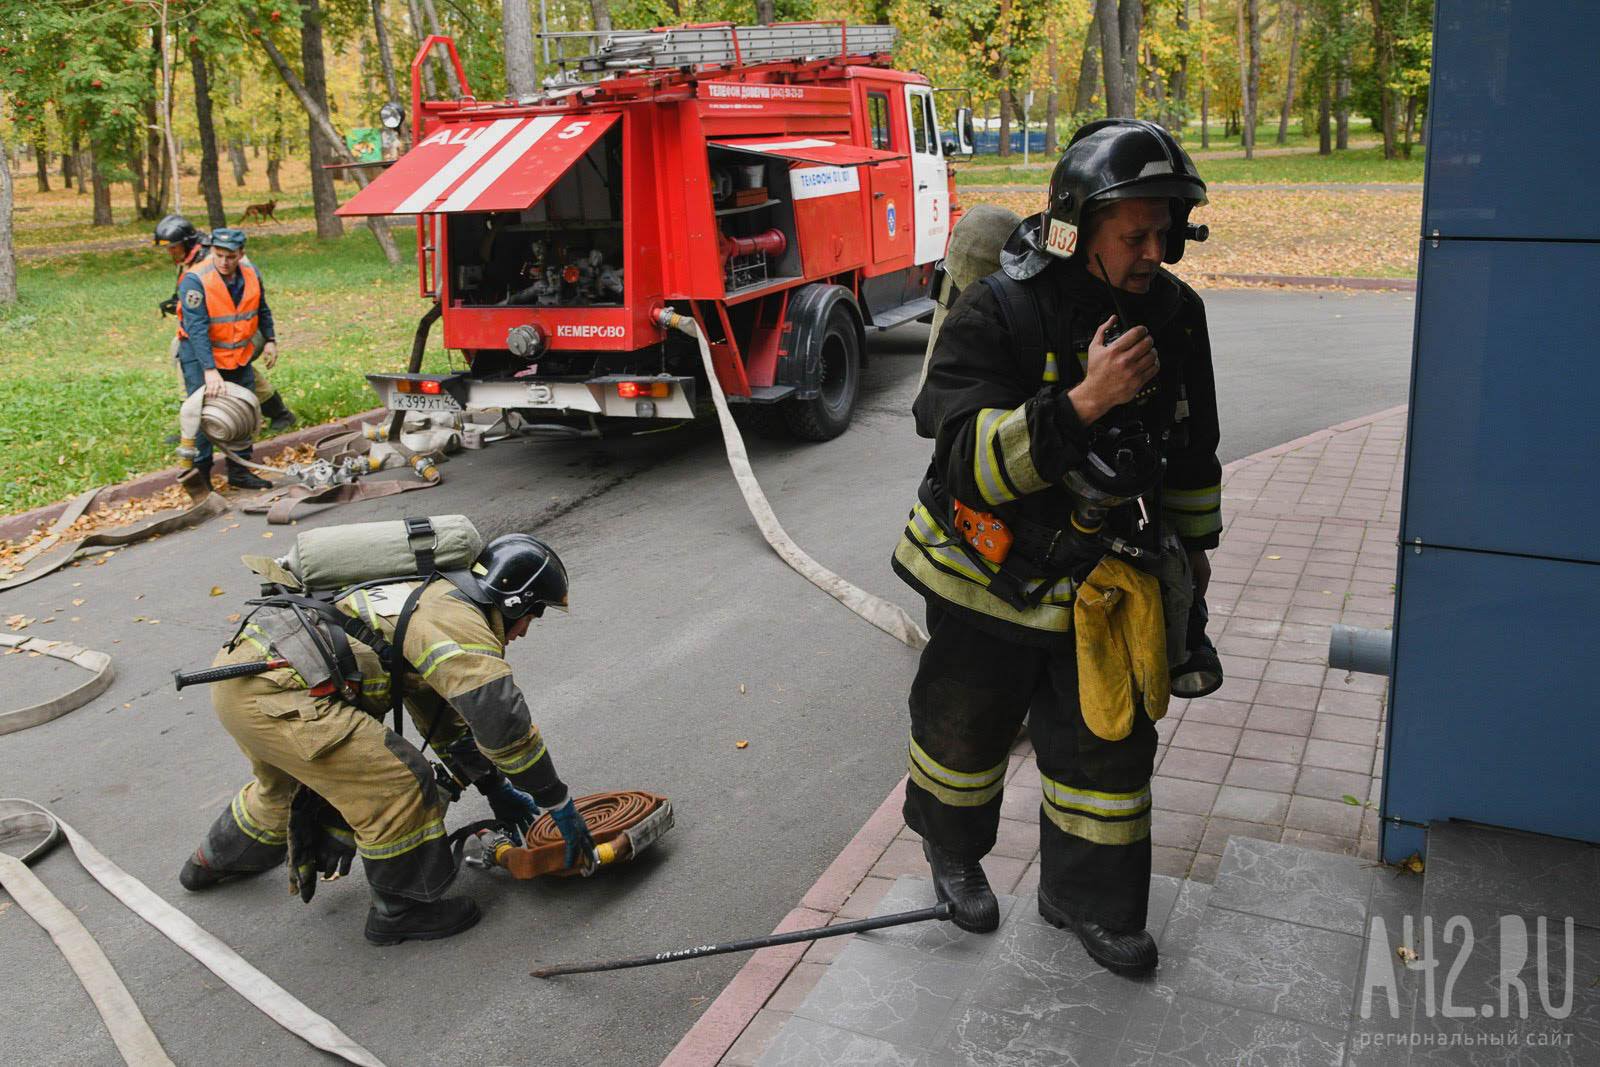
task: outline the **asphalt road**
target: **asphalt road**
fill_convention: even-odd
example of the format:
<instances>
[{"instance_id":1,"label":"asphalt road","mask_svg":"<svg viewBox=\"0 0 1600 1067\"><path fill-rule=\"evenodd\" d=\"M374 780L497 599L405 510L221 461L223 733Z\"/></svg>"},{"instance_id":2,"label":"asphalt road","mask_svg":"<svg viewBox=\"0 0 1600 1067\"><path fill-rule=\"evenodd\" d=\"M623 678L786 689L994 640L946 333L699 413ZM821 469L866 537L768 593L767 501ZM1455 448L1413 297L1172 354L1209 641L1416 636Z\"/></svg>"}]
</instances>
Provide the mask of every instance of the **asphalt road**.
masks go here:
<instances>
[{"instance_id":1,"label":"asphalt road","mask_svg":"<svg viewBox=\"0 0 1600 1067\"><path fill-rule=\"evenodd\" d=\"M171 690L172 668L207 664L252 584L237 555L287 551L291 529L264 538L264 520L233 515L0 596L0 618L19 612L56 621L28 630L112 652L118 678L107 694L55 723L0 738L0 793L48 804L111 857L391 1064L655 1064L743 963L735 956L540 983L526 974L537 963L635 954L768 931L797 901L903 773L904 694L916 657L796 577L765 547L738 494L710 428L603 440L510 442L449 462L440 489L339 510L307 525L463 511L487 534L534 529L558 546L573 578L571 615L546 618L509 655L563 775L577 791L643 787L672 797L679 827L641 862L595 879L544 885L464 870L457 886L482 904L485 921L456 940L373 949L360 936L368 899L360 876L323 887L310 906L287 895L282 870L198 896L177 886L177 868L248 773L201 692ZM1220 292L1209 299L1228 460L1406 399L1413 303L1404 295ZM858 418L847 435L825 446L752 442L753 464L788 531L819 560L869 590L917 608L886 563L929 453L907 417L926 332L912 326L875 340ZM178 1063L311 1063L325 1059L280 1030L103 892L62 848L36 869L98 939ZM80 1065L119 1062L86 996L43 932L18 909L0 902L0 1013L8 1063ZM1 660L7 705L18 707L75 683L71 669L15 655ZM452 825L487 814L480 801L451 812Z\"/></svg>"}]
</instances>

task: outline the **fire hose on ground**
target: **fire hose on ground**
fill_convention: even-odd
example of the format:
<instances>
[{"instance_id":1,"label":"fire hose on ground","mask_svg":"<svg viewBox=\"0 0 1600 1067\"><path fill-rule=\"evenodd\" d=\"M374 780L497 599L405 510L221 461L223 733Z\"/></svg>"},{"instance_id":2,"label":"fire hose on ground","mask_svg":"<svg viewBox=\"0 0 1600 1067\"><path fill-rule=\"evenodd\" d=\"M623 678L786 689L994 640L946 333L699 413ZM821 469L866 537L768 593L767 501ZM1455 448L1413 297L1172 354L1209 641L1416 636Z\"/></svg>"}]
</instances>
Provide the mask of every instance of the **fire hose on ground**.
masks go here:
<instances>
[{"instance_id":1,"label":"fire hose on ground","mask_svg":"<svg viewBox=\"0 0 1600 1067\"><path fill-rule=\"evenodd\" d=\"M93 938L66 906L33 874L28 865L40 859L64 837L85 869L111 894L281 1026L312 1045L354 1064L383 1067L382 1061L325 1018L310 1009L225 944L108 859L71 826L31 800L0 798L0 841L41 833L45 837L20 859L0 851L0 886L50 934L95 1004L125 1062L138 1067L163 1067L172 1063L136 1003Z\"/></svg>"},{"instance_id":2,"label":"fire hose on ground","mask_svg":"<svg viewBox=\"0 0 1600 1067\"><path fill-rule=\"evenodd\" d=\"M696 340L723 435L729 463L746 504L767 542L790 567L866 621L915 650L925 647L929 638L924 630L899 606L866 592L820 564L802 549L784 530L753 473L741 434L733 420L713 362L709 346L696 322L691 318L665 308L656 313L657 320L663 327L677 330Z\"/></svg>"}]
</instances>

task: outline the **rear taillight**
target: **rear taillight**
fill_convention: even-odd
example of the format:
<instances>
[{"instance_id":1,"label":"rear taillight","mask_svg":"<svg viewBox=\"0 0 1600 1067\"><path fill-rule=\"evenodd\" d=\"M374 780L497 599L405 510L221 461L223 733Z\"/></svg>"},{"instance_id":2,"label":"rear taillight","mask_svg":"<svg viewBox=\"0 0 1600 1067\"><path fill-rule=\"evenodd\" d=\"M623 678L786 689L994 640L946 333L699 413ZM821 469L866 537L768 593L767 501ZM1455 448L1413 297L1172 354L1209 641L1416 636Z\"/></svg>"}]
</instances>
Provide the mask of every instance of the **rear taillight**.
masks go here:
<instances>
[{"instance_id":1,"label":"rear taillight","mask_svg":"<svg viewBox=\"0 0 1600 1067\"><path fill-rule=\"evenodd\" d=\"M623 399L666 398L670 395L670 386L667 382L633 381L626 381L617 383L618 396Z\"/></svg>"},{"instance_id":2,"label":"rear taillight","mask_svg":"<svg viewBox=\"0 0 1600 1067\"><path fill-rule=\"evenodd\" d=\"M440 394L442 390L441 383L436 380L424 380L417 383L420 392L425 394L434 395Z\"/></svg>"}]
</instances>

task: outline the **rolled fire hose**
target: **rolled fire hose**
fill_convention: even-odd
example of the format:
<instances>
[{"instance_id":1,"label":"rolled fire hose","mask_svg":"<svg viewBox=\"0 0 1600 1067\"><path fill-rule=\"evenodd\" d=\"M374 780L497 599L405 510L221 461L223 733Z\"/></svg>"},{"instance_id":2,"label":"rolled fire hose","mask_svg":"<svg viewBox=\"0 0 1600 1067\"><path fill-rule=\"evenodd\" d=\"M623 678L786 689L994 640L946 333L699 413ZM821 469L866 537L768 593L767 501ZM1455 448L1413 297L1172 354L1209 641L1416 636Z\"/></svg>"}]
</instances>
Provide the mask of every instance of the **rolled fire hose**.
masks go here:
<instances>
[{"instance_id":1,"label":"rolled fire hose","mask_svg":"<svg viewBox=\"0 0 1600 1067\"><path fill-rule=\"evenodd\" d=\"M83 867L110 893L280 1025L313 1046L365 1067L384 1067L379 1059L325 1018L317 1014L195 922L108 859L71 826L31 800L0 798L0 840L40 832L49 835L21 860L0 851L0 884L51 936L93 1000L126 1063L140 1067L172 1064L135 1002L98 945L73 914L25 865L43 855L63 833Z\"/></svg>"},{"instance_id":2,"label":"rolled fire hose","mask_svg":"<svg viewBox=\"0 0 1600 1067\"><path fill-rule=\"evenodd\" d=\"M695 339L698 345L721 427L730 466L748 507L764 537L777 554L797 572L869 623L914 649L925 648L929 636L902 608L865 591L819 564L794 542L779 523L752 470L741 434L733 420L706 341L694 320L664 307L655 316L662 327L675 329Z\"/></svg>"},{"instance_id":3,"label":"rolled fire hose","mask_svg":"<svg viewBox=\"0 0 1600 1067\"><path fill-rule=\"evenodd\" d=\"M574 802L596 842L596 854L601 867L635 858L674 826L673 808L666 797L639 791L620 791L577 797ZM549 813L545 813L534 823L520 848L503 838L491 842L484 855L484 861L508 870L517 879L529 879L548 874L563 878L588 873L581 867L565 867L565 842Z\"/></svg>"}]
</instances>

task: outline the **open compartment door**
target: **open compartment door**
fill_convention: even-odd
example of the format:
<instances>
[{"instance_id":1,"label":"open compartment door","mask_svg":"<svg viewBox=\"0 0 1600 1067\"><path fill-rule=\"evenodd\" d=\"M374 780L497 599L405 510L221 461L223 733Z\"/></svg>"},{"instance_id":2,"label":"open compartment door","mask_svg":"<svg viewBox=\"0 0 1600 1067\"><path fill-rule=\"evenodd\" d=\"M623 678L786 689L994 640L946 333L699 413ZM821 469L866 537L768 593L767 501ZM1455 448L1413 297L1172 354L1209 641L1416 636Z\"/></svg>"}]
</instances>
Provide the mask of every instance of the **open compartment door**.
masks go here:
<instances>
[{"instance_id":1,"label":"open compartment door","mask_svg":"<svg viewBox=\"0 0 1600 1067\"><path fill-rule=\"evenodd\" d=\"M444 123L336 211L341 216L521 211L536 203L622 116L617 112L576 115L543 115Z\"/></svg>"},{"instance_id":2,"label":"open compartment door","mask_svg":"<svg viewBox=\"0 0 1600 1067\"><path fill-rule=\"evenodd\" d=\"M817 138L801 137L787 138L759 137L725 137L709 141L711 145L795 162L842 166L858 166L906 158L903 154Z\"/></svg>"}]
</instances>

